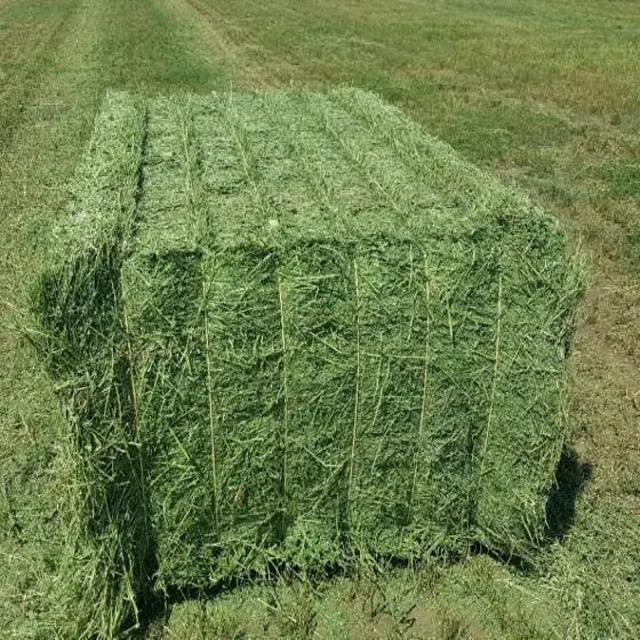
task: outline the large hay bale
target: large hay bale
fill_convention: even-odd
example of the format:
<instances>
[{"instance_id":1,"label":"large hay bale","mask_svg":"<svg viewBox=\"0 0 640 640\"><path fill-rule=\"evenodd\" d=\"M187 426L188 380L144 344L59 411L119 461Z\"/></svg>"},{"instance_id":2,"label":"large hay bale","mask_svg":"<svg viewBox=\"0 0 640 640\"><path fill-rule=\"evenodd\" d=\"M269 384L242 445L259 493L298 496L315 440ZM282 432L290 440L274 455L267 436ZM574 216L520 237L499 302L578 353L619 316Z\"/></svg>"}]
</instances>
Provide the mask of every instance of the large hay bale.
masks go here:
<instances>
[{"instance_id":1,"label":"large hay bale","mask_svg":"<svg viewBox=\"0 0 640 640\"><path fill-rule=\"evenodd\" d=\"M563 403L565 368L582 280L566 256L566 237L559 225L527 200L466 163L399 112L368 93L343 89L324 95L300 93L220 94L152 100L143 108L121 93L109 97L78 179L74 221L40 283L39 312L46 337L42 348L65 396L70 423L68 454L74 465L75 525L92 552L102 620L94 615L93 629L107 636L136 611L136 605L151 589L203 587L230 577L264 573L275 565L311 569L343 564L353 557L376 553L415 558L437 548L460 549L476 541L502 552L525 554L542 540L546 497L564 439Z\"/></svg>"}]
</instances>

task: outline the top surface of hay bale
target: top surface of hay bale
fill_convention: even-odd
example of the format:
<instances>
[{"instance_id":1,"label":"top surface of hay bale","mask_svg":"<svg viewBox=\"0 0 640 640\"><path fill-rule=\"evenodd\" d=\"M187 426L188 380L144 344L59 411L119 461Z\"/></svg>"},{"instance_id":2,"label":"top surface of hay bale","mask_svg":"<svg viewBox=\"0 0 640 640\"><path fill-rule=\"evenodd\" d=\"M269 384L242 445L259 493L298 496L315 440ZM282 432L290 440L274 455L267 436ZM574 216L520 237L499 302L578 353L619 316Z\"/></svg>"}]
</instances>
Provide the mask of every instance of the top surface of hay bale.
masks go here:
<instances>
[{"instance_id":1,"label":"top surface of hay bale","mask_svg":"<svg viewBox=\"0 0 640 640\"><path fill-rule=\"evenodd\" d=\"M110 95L76 183L74 224L67 226L63 251L42 279L39 313L51 338L46 348L53 373L65 381L74 445L88 533L107 558L115 529L129 557L113 574L139 584L152 566L159 585L204 585L229 576L263 571L271 560L306 568L341 562L352 552L414 556L437 546L458 549L475 540L506 552L526 552L543 535L545 499L564 438L562 411L565 364L580 285L565 255L567 238L558 223L513 191L459 159L452 150L372 94L344 89L324 95L300 93L224 94L155 99L142 107L123 94Z\"/></svg>"},{"instance_id":2,"label":"top surface of hay bale","mask_svg":"<svg viewBox=\"0 0 640 640\"><path fill-rule=\"evenodd\" d=\"M266 243L280 234L290 238L350 238L381 233L416 239L416 234L459 233L475 229L486 216L533 214L539 226L544 218L526 200L459 159L446 145L426 136L418 126L371 94L343 89L326 95L298 93L241 94L156 100L150 105L148 157L144 169L145 189L138 214L145 225L140 241L151 249L156 247L197 245L210 236L219 244ZM557 226L549 217L544 219L548 225Z\"/></svg>"}]
</instances>

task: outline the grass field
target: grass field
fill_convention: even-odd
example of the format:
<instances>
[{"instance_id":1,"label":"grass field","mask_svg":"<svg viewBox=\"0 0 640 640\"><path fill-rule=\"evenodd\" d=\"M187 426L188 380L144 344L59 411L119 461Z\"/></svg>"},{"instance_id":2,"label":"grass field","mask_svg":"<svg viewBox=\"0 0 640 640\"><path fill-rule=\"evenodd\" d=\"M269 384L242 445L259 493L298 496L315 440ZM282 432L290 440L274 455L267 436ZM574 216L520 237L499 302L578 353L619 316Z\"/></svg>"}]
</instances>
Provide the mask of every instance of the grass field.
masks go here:
<instances>
[{"instance_id":1,"label":"grass field","mask_svg":"<svg viewBox=\"0 0 640 640\"><path fill-rule=\"evenodd\" d=\"M106 88L123 88L145 95L191 90L303 87L318 90L343 83L377 91L452 145L467 158L527 192L565 223L587 259L590 277L572 360L569 417L573 437L561 467L562 484L550 506L550 547L527 570L478 553L451 564L436 559L422 567L389 567L384 571L323 581L289 580L273 585L247 585L219 594L174 594L168 605L149 612L146 637L186 638L337 637L366 638L637 638L640 631L640 6L635 0L400 0L223 1L219 0L0 0L0 537L0 635L8 638L55 637L56 609L51 600L58 574L58 495L51 489L61 417L51 386L18 329L29 285L55 222L65 213L65 187L88 139Z\"/></svg>"}]
</instances>

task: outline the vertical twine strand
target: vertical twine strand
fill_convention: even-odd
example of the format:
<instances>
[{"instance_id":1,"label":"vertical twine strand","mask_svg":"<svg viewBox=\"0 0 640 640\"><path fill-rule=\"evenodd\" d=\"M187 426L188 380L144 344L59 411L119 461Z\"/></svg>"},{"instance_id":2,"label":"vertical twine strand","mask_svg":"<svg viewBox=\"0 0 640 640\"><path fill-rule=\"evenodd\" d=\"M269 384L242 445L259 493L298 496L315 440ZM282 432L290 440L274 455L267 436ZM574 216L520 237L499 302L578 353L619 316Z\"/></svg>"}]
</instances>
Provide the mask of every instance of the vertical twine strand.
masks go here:
<instances>
[{"instance_id":1,"label":"vertical twine strand","mask_svg":"<svg viewBox=\"0 0 640 640\"><path fill-rule=\"evenodd\" d=\"M356 301L356 363L355 386L354 417L352 431L348 484L347 505L349 512L351 508L356 449L358 426L360 418L359 412L360 400L361 355L360 350L361 334L360 319L360 286L357 261L354 257L353 263L354 281Z\"/></svg>"},{"instance_id":2,"label":"vertical twine strand","mask_svg":"<svg viewBox=\"0 0 640 640\"><path fill-rule=\"evenodd\" d=\"M500 273L498 283L498 291L495 350L494 355L494 367L490 400L487 419L487 423L481 457L480 476L483 476L484 468L485 458L488 445L490 432L494 415L494 410L500 354L501 327L502 321L502 275Z\"/></svg>"},{"instance_id":3,"label":"vertical twine strand","mask_svg":"<svg viewBox=\"0 0 640 640\"><path fill-rule=\"evenodd\" d=\"M429 371L431 326L430 305L431 297L427 259L425 255L424 260L425 292L424 290L426 304L427 320L424 354L424 363L423 382L420 417L418 431L418 443L414 450L414 471L410 496L409 513L409 523L413 518L413 512L415 492L417 484L418 469L421 459L421 446L426 420L429 402L428 394L429 378Z\"/></svg>"},{"instance_id":4,"label":"vertical twine strand","mask_svg":"<svg viewBox=\"0 0 640 640\"><path fill-rule=\"evenodd\" d=\"M288 453L289 445L288 441L289 435L289 400L288 377L288 357L285 319L284 300L280 270L278 266L277 271L277 280L279 301L280 319L281 338L283 365L283 389L284 395L283 442L282 479L284 507L286 512L288 509L289 496L288 485Z\"/></svg>"},{"instance_id":5,"label":"vertical twine strand","mask_svg":"<svg viewBox=\"0 0 640 640\"><path fill-rule=\"evenodd\" d=\"M207 285L206 277L203 273L202 281L204 312L203 317L206 361L207 371L207 385L208 405L210 436L211 459L213 490L214 512L214 525L216 534L219 534L219 501L218 480L216 458L216 429L215 406L213 389L212 370L208 316L208 309L209 289Z\"/></svg>"}]
</instances>

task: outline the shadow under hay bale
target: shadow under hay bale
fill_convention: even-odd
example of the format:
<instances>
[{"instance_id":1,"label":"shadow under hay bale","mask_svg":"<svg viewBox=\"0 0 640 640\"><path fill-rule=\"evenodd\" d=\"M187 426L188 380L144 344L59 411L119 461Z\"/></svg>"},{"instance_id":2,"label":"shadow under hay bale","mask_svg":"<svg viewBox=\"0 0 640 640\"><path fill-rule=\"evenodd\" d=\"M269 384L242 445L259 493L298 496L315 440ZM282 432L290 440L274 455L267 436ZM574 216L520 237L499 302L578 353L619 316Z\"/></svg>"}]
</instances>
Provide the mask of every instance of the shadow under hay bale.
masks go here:
<instances>
[{"instance_id":1,"label":"shadow under hay bale","mask_svg":"<svg viewBox=\"0 0 640 640\"><path fill-rule=\"evenodd\" d=\"M565 437L563 410L565 370L582 283L579 269L566 257L566 236L560 225L526 200L465 163L397 111L368 93L339 89L328 94L270 93L159 98L141 106L124 94L110 95L76 182L73 215L38 286L37 309L44 335L41 348L65 402L69 425L64 444L69 464L69 527L75 537L75 591L93 594L70 622L83 632L108 638L141 621L137 609L160 593L202 591L222 582L267 574L275 566L313 572L371 555L416 559L438 548L459 551L477 543L501 553L525 555L544 541L546 500Z\"/></svg>"},{"instance_id":2,"label":"shadow under hay bale","mask_svg":"<svg viewBox=\"0 0 640 640\"><path fill-rule=\"evenodd\" d=\"M584 489L586 483L592 478L592 468L590 464L581 460L575 450L566 444L558 463L554 483L550 491L546 506L546 517L548 525L548 536L550 540L563 540L574 522L576 501Z\"/></svg>"}]
</instances>

